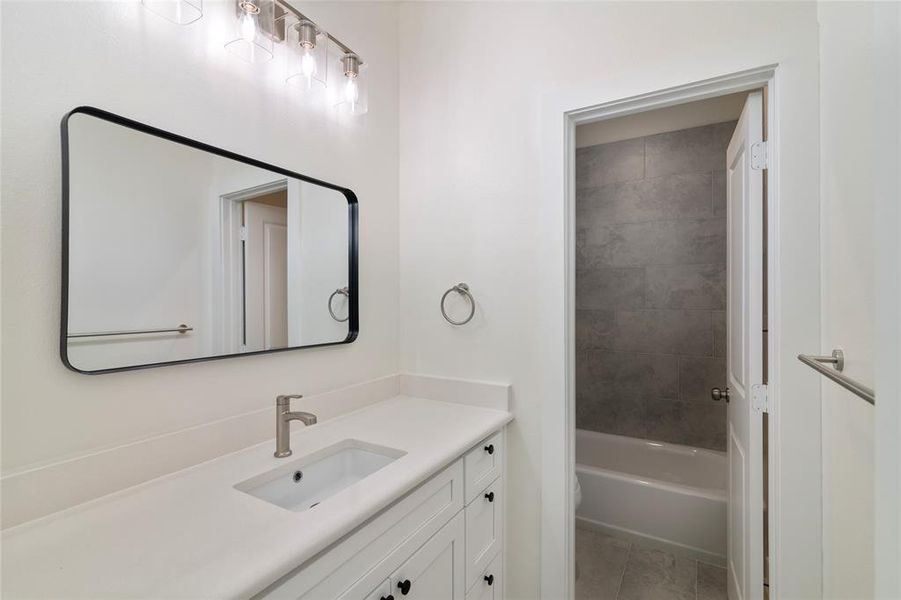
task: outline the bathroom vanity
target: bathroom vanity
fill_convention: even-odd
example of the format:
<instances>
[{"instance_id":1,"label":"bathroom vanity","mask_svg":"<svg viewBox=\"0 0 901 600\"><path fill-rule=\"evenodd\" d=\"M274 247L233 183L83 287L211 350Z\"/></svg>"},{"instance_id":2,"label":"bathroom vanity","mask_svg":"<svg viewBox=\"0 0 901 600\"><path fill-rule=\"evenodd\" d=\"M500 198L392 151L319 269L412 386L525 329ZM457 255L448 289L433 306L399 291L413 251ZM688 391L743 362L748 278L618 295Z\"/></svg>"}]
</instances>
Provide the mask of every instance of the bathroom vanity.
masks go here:
<instances>
[{"instance_id":1,"label":"bathroom vanity","mask_svg":"<svg viewBox=\"0 0 901 600\"><path fill-rule=\"evenodd\" d=\"M504 410L399 395L291 434L292 457L275 459L270 441L3 532L5 575L1 590L6 597L102 597L331 598L371 600L414 598L488 599L502 597L503 578L505 426L513 416Z\"/></svg>"},{"instance_id":2,"label":"bathroom vanity","mask_svg":"<svg viewBox=\"0 0 901 600\"><path fill-rule=\"evenodd\" d=\"M498 431L478 444L436 475L325 553L287 575L259 594L256 598L326 598L387 600L391 598L464 598L487 599L502 598L503 480L504 435Z\"/></svg>"}]
</instances>

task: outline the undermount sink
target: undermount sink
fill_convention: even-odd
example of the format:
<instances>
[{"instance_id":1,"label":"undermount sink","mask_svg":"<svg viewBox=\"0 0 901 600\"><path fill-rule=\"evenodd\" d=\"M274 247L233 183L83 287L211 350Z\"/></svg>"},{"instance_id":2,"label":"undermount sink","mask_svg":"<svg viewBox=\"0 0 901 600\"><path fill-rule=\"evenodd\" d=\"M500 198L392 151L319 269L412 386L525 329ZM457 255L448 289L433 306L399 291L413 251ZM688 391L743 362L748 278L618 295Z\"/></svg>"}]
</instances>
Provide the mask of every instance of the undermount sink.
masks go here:
<instances>
[{"instance_id":1,"label":"undermount sink","mask_svg":"<svg viewBox=\"0 0 901 600\"><path fill-rule=\"evenodd\" d=\"M402 451L350 439L335 444L294 460L280 467L234 485L237 490L286 509L298 512L310 509L330 497L381 469L406 453Z\"/></svg>"}]
</instances>

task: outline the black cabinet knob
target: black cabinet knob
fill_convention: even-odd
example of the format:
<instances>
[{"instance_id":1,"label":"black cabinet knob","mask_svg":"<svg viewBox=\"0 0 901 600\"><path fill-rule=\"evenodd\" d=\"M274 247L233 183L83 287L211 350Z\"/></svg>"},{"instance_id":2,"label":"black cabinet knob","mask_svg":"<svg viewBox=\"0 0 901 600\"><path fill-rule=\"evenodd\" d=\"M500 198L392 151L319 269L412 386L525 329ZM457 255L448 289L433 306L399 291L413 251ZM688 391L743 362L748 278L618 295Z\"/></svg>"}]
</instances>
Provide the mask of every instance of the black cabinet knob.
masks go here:
<instances>
[{"instance_id":1,"label":"black cabinet knob","mask_svg":"<svg viewBox=\"0 0 901 600\"><path fill-rule=\"evenodd\" d=\"M386 596L383 596L379 599L382 600L395 600L393 595L388 594L390 595Z\"/></svg>"},{"instance_id":2,"label":"black cabinet knob","mask_svg":"<svg viewBox=\"0 0 901 600\"><path fill-rule=\"evenodd\" d=\"M484 496L489 502L493 502L494 500L494 492L488 492L490 493L486 493Z\"/></svg>"},{"instance_id":3,"label":"black cabinet knob","mask_svg":"<svg viewBox=\"0 0 901 600\"><path fill-rule=\"evenodd\" d=\"M411 588L411 583L409 579L405 580L397 583L397 587L401 590L402 595L407 595Z\"/></svg>"},{"instance_id":4,"label":"black cabinet knob","mask_svg":"<svg viewBox=\"0 0 901 600\"><path fill-rule=\"evenodd\" d=\"M484 447L484 451L491 455L494 453L494 448L493 444L490 444Z\"/></svg>"},{"instance_id":5,"label":"black cabinet knob","mask_svg":"<svg viewBox=\"0 0 901 600\"><path fill-rule=\"evenodd\" d=\"M485 575L484 580L489 586L493 585L494 579L494 578L493 574L490 574L486 576Z\"/></svg>"}]
</instances>

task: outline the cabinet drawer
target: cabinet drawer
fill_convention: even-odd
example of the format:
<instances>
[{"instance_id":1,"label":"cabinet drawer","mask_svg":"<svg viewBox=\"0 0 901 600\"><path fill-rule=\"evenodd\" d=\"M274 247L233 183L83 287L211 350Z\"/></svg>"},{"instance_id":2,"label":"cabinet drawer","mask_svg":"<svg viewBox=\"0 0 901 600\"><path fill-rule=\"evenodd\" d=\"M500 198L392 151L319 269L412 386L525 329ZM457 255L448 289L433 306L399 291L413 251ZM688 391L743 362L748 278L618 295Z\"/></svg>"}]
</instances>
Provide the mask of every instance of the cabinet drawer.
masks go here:
<instances>
[{"instance_id":1,"label":"cabinet drawer","mask_svg":"<svg viewBox=\"0 0 901 600\"><path fill-rule=\"evenodd\" d=\"M466 600L503 600L504 596L503 591L503 564L502 553L498 553L485 570L480 573L475 584L467 595ZM381 600L377 598L374 600Z\"/></svg>"},{"instance_id":2,"label":"cabinet drawer","mask_svg":"<svg viewBox=\"0 0 901 600\"><path fill-rule=\"evenodd\" d=\"M463 481L463 461L458 461L412 492L377 517L348 536L324 554L302 565L256 596L256 598L283 598L311 600L342 598L357 600L365 598L398 566L405 556L396 552L406 548L414 549L420 546L463 507L462 485Z\"/></svg>"},{"instance_id":3,"label":"cabinet drawer","mask_svg":"<svg viewBox=\"0 0 901 600\"><path fill-rule=\"evenodd\" d=\"M482 490L502 473L504 461L504 442L503 431L499 431L469 451L464 457L465 479L465 501L468 505Z\"/></svg>"},{"instance_id":4,"label":"cabinet drawer","mask_svg":"<svg viewBox=\"0 0 901 600\"><path fill-rule=\"evenodd\" d=\"M501 548L503 536L503 479L497 479L467 506L465 510L466 526L466 561L467 589L471 588L479 579L482 573L489 565Z\"/></svg>"}]
</instances>

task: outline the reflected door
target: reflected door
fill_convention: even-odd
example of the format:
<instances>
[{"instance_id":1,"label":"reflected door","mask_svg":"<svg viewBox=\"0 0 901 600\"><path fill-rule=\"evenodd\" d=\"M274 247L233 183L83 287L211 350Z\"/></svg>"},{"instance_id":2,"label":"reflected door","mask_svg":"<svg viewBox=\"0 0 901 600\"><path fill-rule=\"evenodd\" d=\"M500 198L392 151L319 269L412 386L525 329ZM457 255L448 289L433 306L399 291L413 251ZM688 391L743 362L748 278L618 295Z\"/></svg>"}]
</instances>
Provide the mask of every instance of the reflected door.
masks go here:
<instances>
[{"instance_id":1,"label":"reflected door","mask_svg":"<svg viewBox=\"0 0 901 600\"><path fill-rule=\"evenodd\" d=\"M287 269L287 205L267 204L254 201L245 201L244 207L244 306L245 348L253 350L283 348L288 346Z\"/></svg>"}]
</instances>

